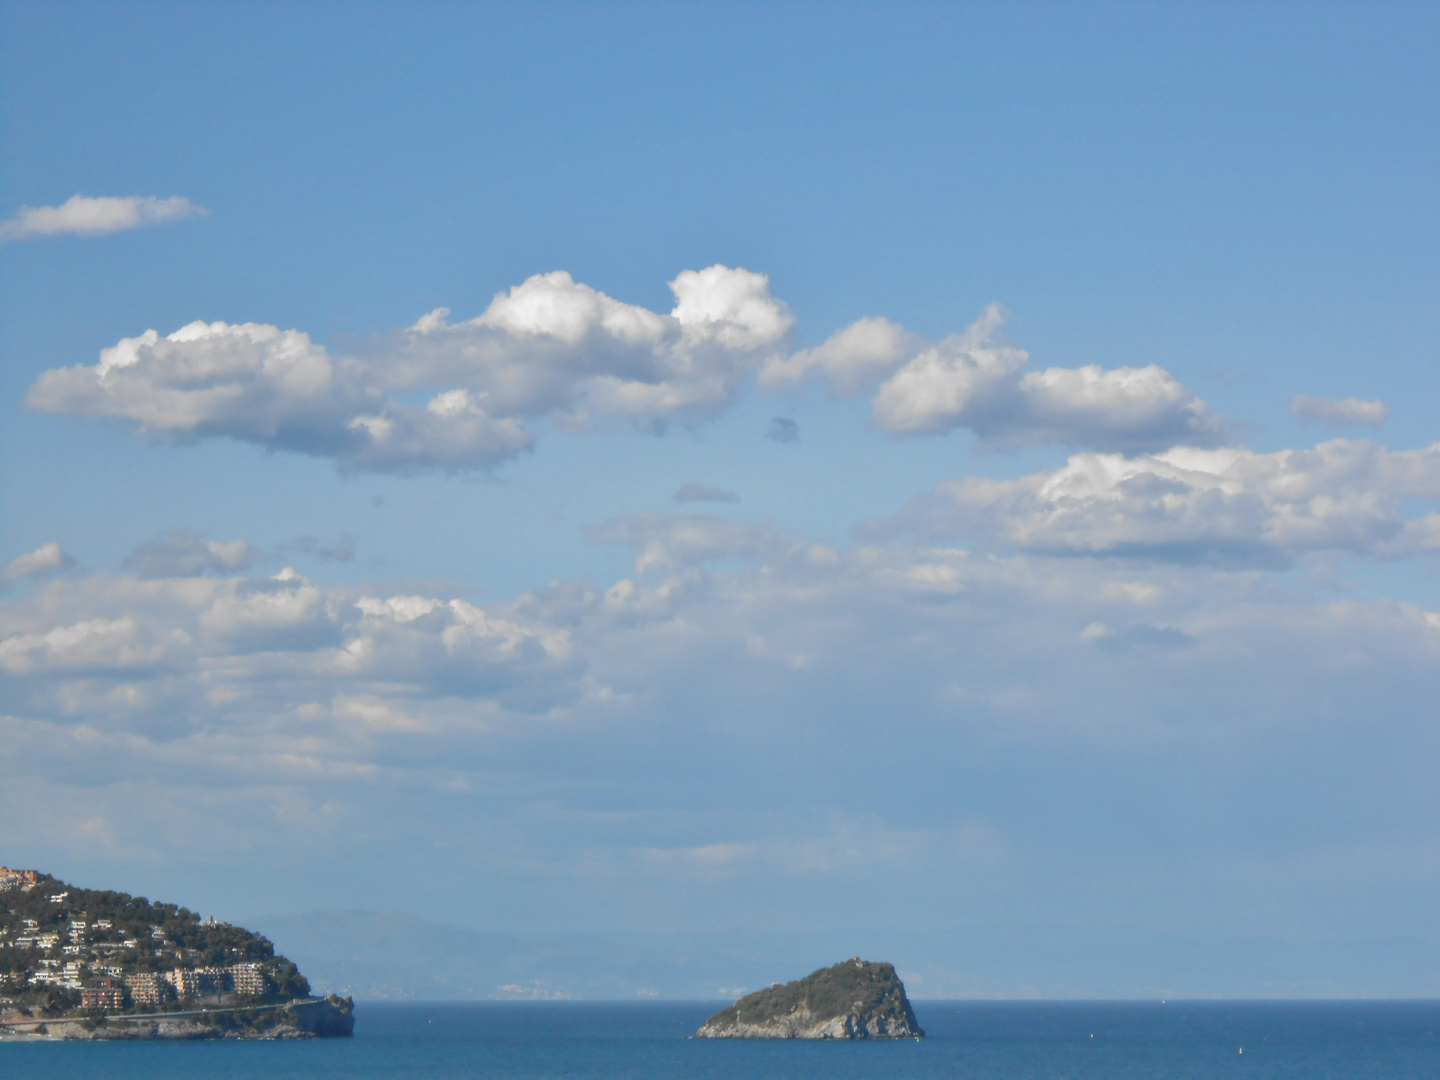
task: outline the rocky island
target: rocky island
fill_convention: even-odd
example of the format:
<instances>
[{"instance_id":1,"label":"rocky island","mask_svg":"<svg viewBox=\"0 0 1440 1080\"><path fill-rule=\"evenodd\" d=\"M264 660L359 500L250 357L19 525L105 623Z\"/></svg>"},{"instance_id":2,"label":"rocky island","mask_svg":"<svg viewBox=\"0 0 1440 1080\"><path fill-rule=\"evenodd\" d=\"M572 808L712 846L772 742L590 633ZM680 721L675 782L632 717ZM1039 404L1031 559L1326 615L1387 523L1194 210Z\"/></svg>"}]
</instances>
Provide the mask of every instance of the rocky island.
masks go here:
<instances>
[{"instance_id":1,"label":"rocky island","mask_svg":"<svg viewBox=\"0 0 1440 1080\"><path fill-rule=\"evenodd\" d=\"M333 996L315 999L304 976L262 936L234 925L202 919L188 909L116 892L77 888L41 872L0 868L0 1041L129 1039L310 1038L353 1034L353 1001Z\"/></svg>"},{"instance_id":2,"label":"rocky island","mask_svg":"<svg viewBox=\"0 0 1440 1080\"><path fill-rule=\"evenodd\" d=\"M805 978L752 993L711 1017L695 1034L701 1038L865 1039L923 1037L902 984L891 963L870 963L856 957L828 968L820 969Z\"/></svg>"}]
</instances>

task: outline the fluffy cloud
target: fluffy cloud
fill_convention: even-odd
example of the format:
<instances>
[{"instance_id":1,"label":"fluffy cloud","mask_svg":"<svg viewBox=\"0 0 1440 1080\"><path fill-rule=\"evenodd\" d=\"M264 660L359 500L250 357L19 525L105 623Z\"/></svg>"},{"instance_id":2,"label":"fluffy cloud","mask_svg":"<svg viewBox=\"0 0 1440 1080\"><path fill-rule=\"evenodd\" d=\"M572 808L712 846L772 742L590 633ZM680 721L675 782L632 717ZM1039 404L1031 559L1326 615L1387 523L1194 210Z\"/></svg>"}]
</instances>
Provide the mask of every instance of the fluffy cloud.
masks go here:
<instances>
[{"instance_id":1,"label":"fluffy cloud","mask_svg":"<svg viewBox=\"0 0 1440 1080\"><path fill-rule=\"evenodd\" d=\"M337 644L343 639L343 629L333 605L322 590L287 567L271 579L234 579L227 581L198 616L197 625L205 639L224 643L227 649L239 652L291 652Z\"/></svg>"},{"instance_id":2,"label":"fluffy cloud","mask_svg":"<svg viewBox=\"0 0 1440 1080\"><path fill-rule=\"evenodd\" d=\"M288 567L274 576L191 576L215 569L190 559L196 548L182 544L178 557L167 551L175 577L155 577L163 561L144 559L140 567L150 576L92 577L57 583L23 604L0 605L0 666L17 677L80 673L84 684L48 683L48 708L64 712L83 700L97 700L138 678L167 684L149 695L151 709L176 708L219 716L253 707L268 711L274 703L382 696L404 710L404 699L494 695L527 708L575 693L562 673L575 671L566 627L531 623L454 598L446 600L404 594L383 598L343 589L323 589ZM241 544L216 546L240 554Z\"/></svg>"},{"instance_id":3,"label":"fluffy cloud","mask_svg":"<svg viewBox=\"0 0 1440 1080\"><path fill-rule=\"evenodd\" d=\"M982 410L969 424L983 439L997 443L1055 442L1118 449L1160 448L1176 445L1215 445L1223 440L1222 424L1201 399L1157 365L1135 368L1102 369L1094 364L1075 369L1052 368L1024 375L1018 388L1021 404L1012 416L987 414ZM955 418L966 415L964 405Z\"/></svg>"},{"instance_id":4,"label":"fluffy cloud","mask_svg":"<svg viewBox=\"0 0 1440 1080\"><path fill-rule=\"evenodd\" d=\"M360 440L347 429L354 417L380 407L380 394L366 387L357 364L334 361L323 347L313 344L307 334L263 325L194 322L163 338L154 329L104 350L95 367L77 366L45 372L27 395L26 405L38 411L130 420L142 433L168 435L181 439L223 436L284 448L335 454L353 453Z\"/></svg>"},{"instance_id":5,"label":"fluffy cloud","mask_svg":"<svg viewBox=\"0 0 1440 1080\"><path fill-rule=\"evenodd\" d=\"M972 477L943 483L930 495L915 501L893 520L867 527L872 536L900 530L935 539L966 539L1002 549L1037 552L1282 565L1305 553L1334 551L1393 558L1440 550L1440 513L1406 516L1407 502L1440 499L1440 444L1422 450L1390 451L1373 443L1336 440L1313 448L1262 454L1240 449L1176 449L1152 456L1077 454L1064 467L1010 481Z\"/></svg>"},{"instance_id":6,"label":"fluffy cloud","mask_svg":"<svg viewBox=\"0 0 1440 1080\"><path fill-rule=\"evenodd\" d=\"M1291 412L1300 419L1319 422L1332 427L1358 424L1374 427L1382 425L1388 417L1390 411L1383 401L1376 399L1365 400L1356 398L1335 400L1307 395L1297 395L1291 402Z\"/></svg>"},{"instance_id":7,"label":"fluffy cloud","mask_svg":"<svg viewBox=\"0 0 1440 1080\"><path fill-rule=\"evenodd\" d=\"M518 731L539 721L568 725L685 715L685 725L726 722L744 743L750 711L763 726L784 715L798 744L832 735L860 736L872 707L959 722L1106 725L1134 723L1107 715L1108 679L1143 656L1148 670L1129 668L1130 692L1172 701L1171 677L1199 680L1262 640L1292 640L1296 658L1310 648L1362 651L1425 667L1440 650L1440 617L1390 602L1316 603L1278 594L1256 576L1200 565L1131 563L1025 554L997 557L937 545L837 548L759 524L700 516L646 515L597 527L593 539L633 550L634 572L606 589L562 582L494 606L427 592L323 588L288 570L274 576L144 578L99 576L57 581L24 600L0 605L0 709L49 724L96 723L146 739L179 739L211 769L269 769L281 745L329 767L454 769L486 731ZM357 738L423 740L412 750L356 747ZM1373 468L1403 474L1417 463L1391 460ZM1273 669L1261 681L1290 678Z\"/></svg>"},{"instance_id":8,"label":"fluffy cloud","mask_svg":"<svg viewBox=\"0 0 1440 1080\"><path fill-rule=\"evenodd\" d=\"M83 670L125 668L153 663L163 655L165 646L144 641L139 626L132 616L111 620L96 618L56 627L41 633L17 634L0 641L0 666L13 674L27 674L38 669Z\"/></svg>"},{"instance_id":9,"label":"fluffy cloud","mask_svg":"<svg viewBox=\"0 0 1440 1080\"><path fill-rule=\"evenodd\" d=\"M677 302L669 316L622 303L559 272L537 275L501 294L475 319L451 325L444 308L379 339L366 355L335 357L303 332L256 324L193 323L165 337L152 330L103 351L98 365L51 370L40 377L25 400L32 410L126 420L142 433L186 440L220 436L336 459L344 470L385 471L483 469L514 457L534 445L527 423L546 416L576 428L611 417L654 425L703 420L728 405L739 385L784 338L793 322L785 306L770 295L768 278L743 270L716 266L683 273L670 283Z\"/></svg>"},{"instance_id":10,"label":"fluffy cloud","mask_svg":"<svg viewBox=\"0 0 1440 1080\"><path fill-rule=\"evenodd\" d=\"M287 569L272 577L239 572L257 554L250 545L178 533L138 548L124 576L64 577L0 607L0 709L48 723L92 715L139 733L194 731L194 738L256 739L263 759L304 732L305 753L317 761L387 769L383 758L357 759L352 736L422 738L532 722L646 714L715 694L714 708L771 711L776 688L850 710L845 694L911 700L919 712L946 714L948 699L998 715L1019 709L1033 722L1074 704L1066 678L1103 687L1107 665L1145 661L1201 672L1256 636L1331 634L1343 651L1374 631L1372 646L1421 657L1440 645L1440 616L1390 602L1325 605L1278 593L1249 567L1285 564L1308 553L1345 552L1391 558L1440 550L1440 515L1405 516L1409 503L1440 498L1440 446L1405 452L1344 440L1278 453L1185 449L1147 456L1076 454L1064 467L1009 482L971 478L945 483L892 520L860 529L861 545L845 550L760 523L667 513L621 518L593 528L591 540L632 550L633 573L605 588L561 581L498 605L413 589L322 587Z\"/></svg>"},{"instance_id":11,"label":"fluffy cloud","mask_svg":"<svg viewBox=\"0 0 1440 1080\"><path fill-rule=\"evenodd\" d=\"M95 236L157 224L210 213L182 197L161 198L132 196L126 197L89 197L77 194L58 206L22 207L14 217L0 223L0 243L14 240L67 234Z\"/></svg>"},{"instance_id":12,"label":"fluffy cloud","mask_svg":"<svg viewBox=\"0 0 1440 1080\"><path fill-rule=\"evenodd\" d=\"M388 332L355 353L336 357L301 331L259 324L192 323L164 337L153 329L103 350L98 364L49 370L32 386L25 403L37 411L124 420L142 434L184 441L221 437L335 459L343 472L469 471L491 468L534 447L533 422L544 418L573 431L618 419L662 430L670 423L700 423L728 407L748 377L773 390L813 378L826 378L838 396L873 390L873 422L892 435L925 435L966 428L991 447L1053 442L1124 452L1221 444L1224 426L1203 401L1161 367L1024 370L1029 355L997 339L1006 315L994 304L966 331L932 343L881 317L859 320L814 349L788 354L784 348L794 320L760 273L714 266L679 274L670 284L676 302L668 316L619 301L559 271L536 275L498 295L478 317L452 324L448 309L436 309L406 329ZM786 443L799 438L795 421L776 417L766 437ZM1338 403L1358 416L1372 403Z\"/></svg>"},{"instance_id":13,"label":"fluffy cloud","mask_svg":"<svg viewBox=\"0 0 1440 1080\"><path fill-rule=\"evenodd\" d=\"M984 444L999 447L1054 442L1111 450L1159 450L1179 444L1208 446L1224 441L1222 424L1203 401L1161 367L1105 369L1098 366L1023 372L1029 354L996 339L1007 318L1003 308L993 304L965 331L933 344L882 318L863 319L840 331L817 348L767 362L761 373L761 383L774 388L816 377L827 377L838 396L877 388L872 405L874 423L883 430L899 435L936 434L964 427L975 432Z\"/></svg>"},{"instance_id":14,"label":"fluffy cloud","mask_svg":"<svg viewBox=\"0 0 1440 1080\"><path fill-rule=\"evenodd\" d=\"M683 924L733 925L736 911L777 916L823 888L838 926L892 902L909 918L993 918L1017 904L1073 927L1077 894L1093 920L1109 901L1084 890L1120 875L1115 892L1171 890L1192 928L1219 901L1255 917L1255 889L1180 872L1155 853L1157 836L1184 867L1215 847L1257 860L1305 849L1315 814L1344 815L1335 786L1382 776L1393 821L1434 821L1427 702L1437 690L1440 616L1383 598L1311 597L1268 575L1204 565L978 552L925 543L839 548L756 523L655 514L608 523L594 537L633 552L633 569L607 588L566 581L485 606L430 587L322 587L299 576L63 577L0 608L0 795L9 823L36 823L52 851L80 850L94 838L78 826L101 820L117 850L215 868L227 890L253 876L408 861L440 876L435 900L482 873L507 905L471 916L524 920L526 907L576 890L617 925L640 904L676 904ZM1377 829L1370 809L1344 819L1362 840ZM1239 806L1233 826L1214 806Z\"/></svg>"},{"instance_id":15,"label":"fluffy cloud","mask_svg":"<svg viewBox=\"0 0 1440 1080\"><path fill-rule=\"evenodd\" d=\"M58 543L52 541L44 544L35 550L20 556L9 563L0 573L0 583L8 584L26 578L46 575L73 565L74 560L67 554L62 551Z\"/></svg>"},{"instance_id":16,"label":"fluffy cloud","mask_svg":"<svg viewBox=\"0 0 1440 1080\"><path fill-rule=\"evenodd\" d=\"M669 283L677 303L668 317L616 300L560 272L538 275L496 297L482 316L452 326L443 308L421 320L410 332L387 342L399 361L392 374L404 383L458 381L477 393L495 414L531 416L552 412L570 424L584 424L592 414L658 422L674 418L705 418L728 405L737 386L784 337L793 321L785 306L771 296L766 276L716 265L703 271L686 271Z\"/></svg>"},{"instance_id":17,"label":"fluffy cloud","mask_svg":"<svg viewBox=\"0 0 1440 1080\"><path fill-rule=\"evenodd\" d=\"M346 431L354 437L339 458L344 468L361 471L407 471L440 468L453 472L484 468L512 458L532 448L534 440L520 417L492 417L469 390L462 388L438 394L422 408L389 402L381 412L357 416L346 423Z\"/></svg>"},{"instance_id":18,"label":"fluffy cloud","mask_svg":"<svg viewBox=\"0 0 1440 1080\"><path fill-rule=\"evenodd\" d=\"M924 345L923 341L900 325L883 318L864 318L839 331L820 346L785 357L774 358L765 365L760 376L761 383L772 388L778 388L819 376L827 377L838 395L849 395L871 388L891 374Z\"/></svg>"}]
</instances>

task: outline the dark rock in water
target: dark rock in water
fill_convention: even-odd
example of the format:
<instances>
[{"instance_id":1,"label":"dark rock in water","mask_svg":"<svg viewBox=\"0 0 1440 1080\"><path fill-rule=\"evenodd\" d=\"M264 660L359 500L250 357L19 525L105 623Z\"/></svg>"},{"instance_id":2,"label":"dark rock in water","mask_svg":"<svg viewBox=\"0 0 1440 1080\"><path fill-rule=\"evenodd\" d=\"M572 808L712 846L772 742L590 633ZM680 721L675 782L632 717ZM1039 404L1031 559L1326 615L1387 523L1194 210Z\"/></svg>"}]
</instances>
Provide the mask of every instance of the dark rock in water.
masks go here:
<instances>
[{"instance_id":1,"label":"dark rock in water","mask_svg":"<svg viewBox=\"0 0 1440 1080\"><path fill-rule=\"evenodd\" d=\"M857 958L815 972L803 979L752 993L711 1017L695 1034L702 1038L779 1038L826 1039L915 1038L925 1035L918 1025L902 984L891 963L869 963Z\"/></svg>"},{"instance_id":2,"label":"dark rock in water","mask_svg":"<svg viewBox=\"0 0 1440 1080\"><path fill-rule=\"evenodd\" d=\"M340 997L332 994L323 999L293 1003L289 1008L295 1019L294 1025L298 1032L323 1038L352 1036L354 1028L353 999Z\"/></svg>"}]
</instances>

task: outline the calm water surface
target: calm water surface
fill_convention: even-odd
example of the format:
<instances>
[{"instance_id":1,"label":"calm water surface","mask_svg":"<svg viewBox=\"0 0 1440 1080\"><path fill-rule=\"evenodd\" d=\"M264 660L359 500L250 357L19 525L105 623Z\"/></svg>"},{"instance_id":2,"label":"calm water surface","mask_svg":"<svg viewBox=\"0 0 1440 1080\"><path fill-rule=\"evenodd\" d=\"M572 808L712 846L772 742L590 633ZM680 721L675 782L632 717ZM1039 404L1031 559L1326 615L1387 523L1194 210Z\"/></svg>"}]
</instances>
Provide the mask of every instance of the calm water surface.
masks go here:
<instances>
[{"instance_id":1,"label":"calm water surface","mask_svg":"<svg viewBox=\"0 0 1440 1080\"><path fill-rule=\"evenodd\" d=\"M941 1080L996 1080L1254 1078L1425 1080L1440 1079L1440 1003L1340 1003L1000 1004L921 1002L915 1012L930 1037L921 1042L829 1043L714 1041L685 1039L719 1003L359 1005L355 1039L296 1043L0 1044L0 1077L105 1080L380 1080L384 1078L521 1078L739 1080Z\"/></svg>"}]
</instances>

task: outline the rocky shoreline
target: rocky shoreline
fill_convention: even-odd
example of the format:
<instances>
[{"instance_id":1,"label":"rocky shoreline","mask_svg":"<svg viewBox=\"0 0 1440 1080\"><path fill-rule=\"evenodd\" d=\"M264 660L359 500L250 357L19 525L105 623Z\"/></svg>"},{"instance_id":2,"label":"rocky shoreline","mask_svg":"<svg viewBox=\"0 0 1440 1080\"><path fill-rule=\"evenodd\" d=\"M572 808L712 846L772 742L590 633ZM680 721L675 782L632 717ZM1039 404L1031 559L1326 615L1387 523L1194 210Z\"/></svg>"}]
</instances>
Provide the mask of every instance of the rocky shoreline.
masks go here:
<instances>
[{"instance_id":1,"label":"rocky shoreline","mask_svg":"<svg viewBox=\"0 0 1440 1080\"><path fill-rule=\"evenodd\" d=\"M0 1019L0 1041L128 1041L165 1039L188 1040L234 1039L308 1039L352 1036L354 1027L353 1000L332 995L325 998L292 1001L281 1005L173 1012L88 1015L53 1017L9 1017Z\"/></svg>"}]
</instances>

